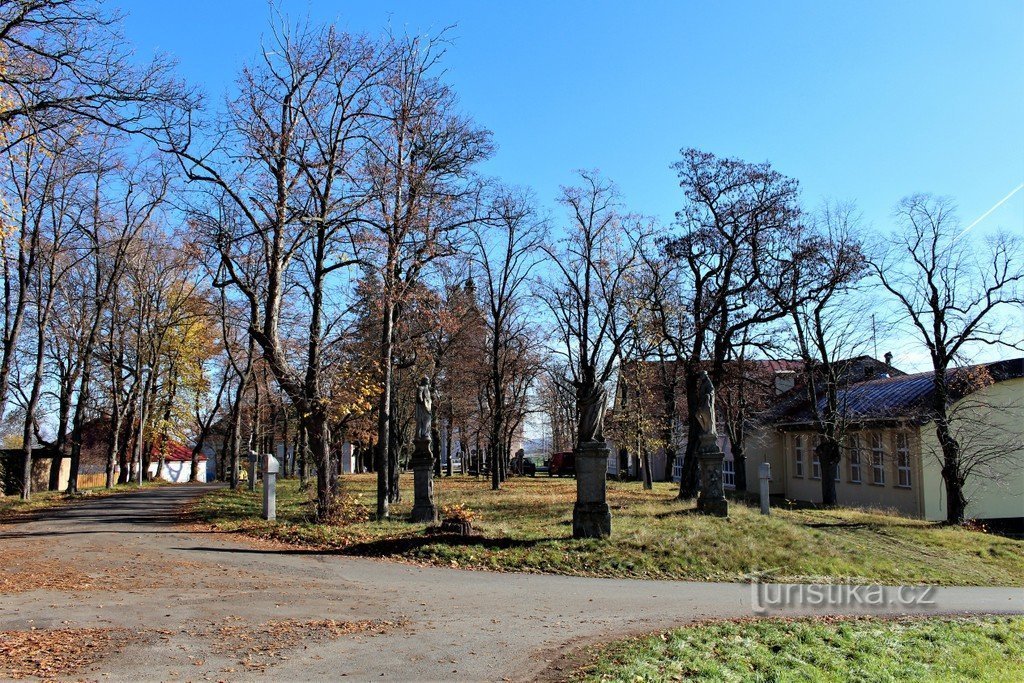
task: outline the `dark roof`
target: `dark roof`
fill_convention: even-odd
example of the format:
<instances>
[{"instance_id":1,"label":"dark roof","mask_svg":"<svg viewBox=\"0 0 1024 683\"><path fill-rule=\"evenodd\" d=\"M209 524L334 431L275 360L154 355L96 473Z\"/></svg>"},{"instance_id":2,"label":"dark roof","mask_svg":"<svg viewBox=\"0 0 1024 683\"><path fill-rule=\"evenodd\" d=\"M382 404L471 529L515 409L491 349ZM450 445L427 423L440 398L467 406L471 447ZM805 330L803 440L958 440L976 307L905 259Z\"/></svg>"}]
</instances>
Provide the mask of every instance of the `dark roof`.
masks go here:
<instances>
[{"instance_id":1,"label":"dark roof","mask_svg":"<svg viewBox=\"0 0 1024 683\"><path fill-rule=\"evenodd\" d=\"M873 379L853 384L840 390L838 397L847 421L855 422L894 420L915 420L926 421L933 388L933 371L914 374ZM807 424L813 422L813 412L806 397L797 396L767 412L761 419L779 426L788 425ZM994 382L1024 377L1024 358L1008 360L948 370L948 376L952 382L958 371L985 369ZM955 389L951 387L954 399L960 398L971 391L961 391L958 396ZM820 398L817 407L823 409L825 400Z\"/></svg>"}]
</instances>

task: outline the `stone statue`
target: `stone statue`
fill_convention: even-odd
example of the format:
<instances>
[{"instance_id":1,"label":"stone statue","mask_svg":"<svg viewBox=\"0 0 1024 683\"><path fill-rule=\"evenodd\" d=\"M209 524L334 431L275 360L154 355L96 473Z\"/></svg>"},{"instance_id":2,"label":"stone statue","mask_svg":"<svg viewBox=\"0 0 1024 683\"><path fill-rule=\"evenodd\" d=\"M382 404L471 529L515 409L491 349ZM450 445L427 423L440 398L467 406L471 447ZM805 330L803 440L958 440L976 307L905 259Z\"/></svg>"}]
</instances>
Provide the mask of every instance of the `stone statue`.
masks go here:
<instances>
[{"instance_id":1,"label":"stone statue","mask_svg":"<svg viewBox=\"0 0 1024 683\"><path fill-rule=\"evenodd\" d=\"M579 398L579 444L590 442L604 442L603 433L603 422L607 400L606 392L603 383L598 383L590 393Z\"/></svg>"},{"instance_id":2,"label":"stone statue","mask_svg":"<svg viewBox=\"0 0 1024 683\"><path fill-rule=\"evenodd\" d=\"M429 441L431 437L432 405L431 390L429 384L429 378L425 376L420 381L417 392L416 411L416 428L414 440L425 441Z\"/></svg>"},{"instance_id":3,"label":"stone statue","mask_svg":"<svg viewBox=\"0 0 1024 683\"><path fill-rule=\"evenodd\" d=\"M700 382L698 389L698 400L696 408L696 418L702 434L709 435L717 437L716 419L715 410L715 388L707 372L703 371L701 375Z\"/></svg>"}]
</instances>

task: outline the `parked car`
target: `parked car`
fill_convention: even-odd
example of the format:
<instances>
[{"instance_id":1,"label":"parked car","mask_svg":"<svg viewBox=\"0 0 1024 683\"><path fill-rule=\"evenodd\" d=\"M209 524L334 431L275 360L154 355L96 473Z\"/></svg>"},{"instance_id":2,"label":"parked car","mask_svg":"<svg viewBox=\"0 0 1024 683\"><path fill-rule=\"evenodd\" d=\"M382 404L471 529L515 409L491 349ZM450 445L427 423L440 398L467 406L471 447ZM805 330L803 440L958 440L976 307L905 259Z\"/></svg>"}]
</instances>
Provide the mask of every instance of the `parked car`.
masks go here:
<instances>
[{"instance_id":1,"label":"parked car","mask_svg":"<svg viewBox=\"0 0 1024 683\"><path fill-rule=\"evenodd\" d=\"M560 476L575 476L575 466L574 453L570 451L566 452L554 453L549 460L548 465L548 473L549 477Z\"/></svg>"}]
</instances>

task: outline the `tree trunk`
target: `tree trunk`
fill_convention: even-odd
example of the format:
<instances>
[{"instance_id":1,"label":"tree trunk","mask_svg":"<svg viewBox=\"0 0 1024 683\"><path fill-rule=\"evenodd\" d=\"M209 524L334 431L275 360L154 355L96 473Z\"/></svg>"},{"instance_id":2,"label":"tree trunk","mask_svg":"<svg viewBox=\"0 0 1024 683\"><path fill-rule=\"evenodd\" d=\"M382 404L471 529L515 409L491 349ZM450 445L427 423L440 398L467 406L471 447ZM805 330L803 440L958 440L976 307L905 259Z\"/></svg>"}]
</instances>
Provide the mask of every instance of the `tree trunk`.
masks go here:
<instances>
[{"instance_id":1,"label":"tree trunk","mask_svg":"<svg viewBox=\"0 0 1024 683\"><path fill-rule=\"evenodd\" d=\"M834 438L823 437L821 442L815 449L818 456L821 473L822 503L824 507L834 507L837 503L837 494L835 478L836 468L839 464L841 455L840 445Z\"/></svg>"},{"instance_id":2,"label":"tree trunk","mask_svg":"<svg viewBox=\"0 0 1024 683\"><path fill-rule=\"evenodd\" d=\"M733 456L735 475L735 489L739 492L747 492L747 486L745 446L740 442L736 443L731 443L731 448Z\"/></svg>"},{"instance_id":3,"label":"tree trunk","mask_svg":"<svg viewBox=\"0 0 1024 683\"><path fill-rule=\"evenodd\" d=\"M386 493L388 504L401 502L399 484L400 438L396 421L392 417L389 421L388 449L386 481L388 486ZM390 415L395 415L396 397L392 391Z\"/></svg>"},{"instance_id":4,"label":"tree trunk","mask_svg":"<svg viewBox=\"0 0 1024 683\"><path fill-rule=\"evenodd\" d=\"M695 368L687 367L685 374L685 387L686 391L688 416L687 439L684 458L679 486L679 499L686 499L694 498L698 494L699 482L699 476L697 458L700 432L694 414L698 401L698 393L697 372Z\"/></svg>"},{"instance_id":5,"label":"tree trunk","mask_svg":"<svg viewBox=\"0 0 1024 683\"><path fill-rule=\"evenodd\" d=\"M301 488L305 488L308 477L308 465L307 452L308 432L305 419L300 417L299 429L299 443L297 456L298 462L298 472Z\"/></svg>"},{"instance_id":6,"label":"tree trunk","mask_svg":"<svg viewBox=\"0 0 1024 683\"><path fill-rule=\"evenodd\" d=\"M377 447L375 466L377 473L377 503L376 516L379 521L388 518L392 484L390 477L392 473L391 458L392 450L391 437L393 431L392 427L391 410L393 398L393 328L395 307L388 290L391 274L390 270L386 268L385 279L385 304L382 319L380 366L382 377L382 389L378 408Z\"/></svg>"},{"instance_id":7,"label":"tree trunk","mask_svg":"<svg viewBox=\"0 0 1024 683\"><path fill-rule=\"evenodd\" d=\"M326 420L322 414L315 413L307 416L306 422L309 450L317 472L317 519L323 521L327 520L330 514L332 498L331 483L331 459L329 455L329 437Z\"/></svg>"}]
</instances>

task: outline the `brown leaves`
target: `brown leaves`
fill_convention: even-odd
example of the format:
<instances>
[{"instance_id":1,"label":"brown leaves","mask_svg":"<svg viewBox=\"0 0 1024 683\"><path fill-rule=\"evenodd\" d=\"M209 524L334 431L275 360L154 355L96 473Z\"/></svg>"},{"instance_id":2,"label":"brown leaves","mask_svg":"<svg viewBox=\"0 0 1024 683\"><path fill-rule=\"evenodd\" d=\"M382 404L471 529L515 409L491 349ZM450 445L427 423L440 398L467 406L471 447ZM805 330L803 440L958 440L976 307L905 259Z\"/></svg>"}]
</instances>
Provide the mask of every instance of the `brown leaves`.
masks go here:
<instances>
[{"instance_id":1,"label":"brown leaves","mask_svg":"<svg viewBox=\"0 0 1024 683\"><path fill-rule=\"evenodd\" d=\"M19 679L29 677L37 677L45 680L64 676L95 662L104 656L137 639L135 635L124 629L80 628L49 630L13 631L0 631L0 678Z\"/></svg>"},{"instance_id":2,"label":"brown leaves","mask_svg":"<svg viewBox=\"0 0 1024 683\"><path fill-rule=\"evenodd\" d=\"M281 660L290 658L283 652L307 642L319 642L357 633L382 634L402 625L394 622L377 620L349 621L322 620L304 621L292 619L267 621L257 626L241 623L231 624L218 627L212 633L212 653L239 656L238 663L247 669L261 671Z\"/></svg>"}]
</instances>

